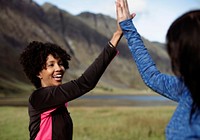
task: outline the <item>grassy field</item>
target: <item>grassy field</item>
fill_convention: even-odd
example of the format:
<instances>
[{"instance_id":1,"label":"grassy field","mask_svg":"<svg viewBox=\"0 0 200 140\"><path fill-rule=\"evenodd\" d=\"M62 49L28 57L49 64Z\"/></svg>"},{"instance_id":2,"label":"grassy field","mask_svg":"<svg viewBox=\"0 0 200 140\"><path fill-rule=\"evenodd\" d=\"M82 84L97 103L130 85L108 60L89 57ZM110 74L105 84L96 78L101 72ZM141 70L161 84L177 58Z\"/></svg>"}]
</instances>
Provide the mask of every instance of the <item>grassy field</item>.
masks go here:
<instances>
[{"instance_id":1,"label":"grassy field","mask_svg":"<svg viewBox=\"0 0 200 140\"><path fill-rule=\"evenodd\" d=\"M164 131L165 127L171 116L175 107L101 107L68 107L74 124L74 129L73 140L165 140ZM28 115L26 107L0 107L0 140L25 140L29 139L28 124Z\"/></svg>"}]
</instances>

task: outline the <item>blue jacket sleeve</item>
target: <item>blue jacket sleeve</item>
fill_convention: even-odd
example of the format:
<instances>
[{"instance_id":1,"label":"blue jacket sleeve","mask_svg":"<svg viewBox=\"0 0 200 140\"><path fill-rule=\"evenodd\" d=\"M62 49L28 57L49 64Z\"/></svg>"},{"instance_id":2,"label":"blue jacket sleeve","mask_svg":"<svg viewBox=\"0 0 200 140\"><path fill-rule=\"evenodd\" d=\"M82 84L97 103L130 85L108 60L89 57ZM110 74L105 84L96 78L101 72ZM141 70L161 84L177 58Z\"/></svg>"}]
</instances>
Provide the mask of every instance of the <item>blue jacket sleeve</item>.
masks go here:
<instances>
[{"instance_id":1,"label":"blue jacket sleeve","mask_svg":"<svg viewBox=\"0 0 200 140\"><path fill-rule=\"evenodd\" d=\"M183 83L182 79L175 76L167 75L168 74L163 74L157 69L155 64L144 45L142 40L134 25L133 24L131 19L129 19L119 23L123 31L123 33L128 42L128 46L135 61L140 74L145 84L150 88L156 92L168 98L177 102L179 101L184 86Z\"/></svg>"}]
</instances>

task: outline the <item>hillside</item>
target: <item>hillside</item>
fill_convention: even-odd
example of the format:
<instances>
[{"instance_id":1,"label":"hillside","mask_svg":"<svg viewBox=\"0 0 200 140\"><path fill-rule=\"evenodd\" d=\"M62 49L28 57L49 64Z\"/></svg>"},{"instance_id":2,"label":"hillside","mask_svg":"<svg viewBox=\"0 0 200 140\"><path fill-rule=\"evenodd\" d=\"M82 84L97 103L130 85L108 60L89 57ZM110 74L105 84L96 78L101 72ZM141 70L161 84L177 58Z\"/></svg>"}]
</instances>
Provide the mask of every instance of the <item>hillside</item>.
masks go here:
<instances>
[{"instance_id":1,"label":"hillside","mask_svg":"<svg viewBox=\"0 0 200 140\"><path fill-rule=\"evenodd\" d=\"M116 27L116 20L106 15L96 14L85 12L78 15L73 15L66 11L62 10L51 4L47 3L41 6L31 0L10 1L4 0L0 0L0 63L1 67L0 72L0 96L18 95L21 93L29 94L34 88L27 79L24 74L18 60L19 59L19 55L29 42L35 40L46 42L53 42L63 47L72 57L70 64L70 68L66 73L64 81L67 81L76 78L81 75L84 71L100 52L109 40ZM124 38L122 40L118 47L120 53L112 62L101 79L97 86L105 88L105 87L112 88L118 87L119 88L132 88L141 89L146 88L143 83L131 58L131 56ZM169 60L166 52L164 48L159 47L145 39L143 39L160 70L164 72L170 72Z\"/></svg>"}]
</instances>

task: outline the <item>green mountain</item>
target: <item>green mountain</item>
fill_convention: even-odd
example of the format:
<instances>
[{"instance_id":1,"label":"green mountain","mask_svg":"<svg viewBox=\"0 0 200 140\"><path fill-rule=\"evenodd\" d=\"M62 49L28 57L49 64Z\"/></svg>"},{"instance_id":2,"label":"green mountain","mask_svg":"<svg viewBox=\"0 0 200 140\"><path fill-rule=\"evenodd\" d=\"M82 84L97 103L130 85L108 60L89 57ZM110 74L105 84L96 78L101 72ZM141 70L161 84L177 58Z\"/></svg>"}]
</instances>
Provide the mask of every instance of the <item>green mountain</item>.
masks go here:
<instances>
[{"instance_id":1,"label":"green mountain","mask_svg":"<svg viewBox=\"0 0 200 140\"><path fill-rule=\"evenodd\" d=\"M87 12L81 13L78 15L73 15L68 12L58 8L55 6L47 3L41 6L31 0L22 0L18 1L14 0L0 0L0 63L1 67L0 72L0 96L9 96L28 95L34 88L24 74L18 60L19 59L19 55L28 43L34 40L46 42L53 42L63 47L72 56L72 60L70 62L70 68L66 73L64 79L66 81L76 78L81 75L84 71L100 52L107 43L111 37L116 28L116 20L108 16L100 14L95 14ZM142 89L147 89L140 77L127 47L127 44L124 38L123 38L118 47L120 53L112 62L99 82L97 86L103 88L115 88L115 87L123 89L131 88ZM164 48L152 43L145 39L143 39L159 69L164 72L170 72L169 58Z\"/></svg>"}]
</instances>

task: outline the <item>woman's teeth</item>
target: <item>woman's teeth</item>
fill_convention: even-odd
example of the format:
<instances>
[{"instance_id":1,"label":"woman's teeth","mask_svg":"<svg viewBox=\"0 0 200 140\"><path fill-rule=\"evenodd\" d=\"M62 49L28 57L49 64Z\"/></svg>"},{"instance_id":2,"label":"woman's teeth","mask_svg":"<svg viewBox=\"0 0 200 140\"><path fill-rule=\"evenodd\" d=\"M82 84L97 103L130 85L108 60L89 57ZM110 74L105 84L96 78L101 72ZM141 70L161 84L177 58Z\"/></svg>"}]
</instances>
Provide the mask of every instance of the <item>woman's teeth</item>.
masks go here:
<instances>
[{"instance_id":1,"label":"woman's teeth","mask_svg":"<svg viewBox=\"0 0 200 140\"><path fill-rule=\"evenodd\" d=\"M62 78L62 75L55 75L52 77L57 78Z\"/></svg>"}]
</instances>

